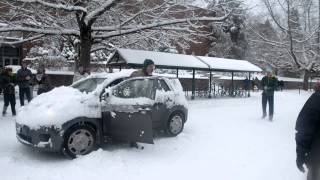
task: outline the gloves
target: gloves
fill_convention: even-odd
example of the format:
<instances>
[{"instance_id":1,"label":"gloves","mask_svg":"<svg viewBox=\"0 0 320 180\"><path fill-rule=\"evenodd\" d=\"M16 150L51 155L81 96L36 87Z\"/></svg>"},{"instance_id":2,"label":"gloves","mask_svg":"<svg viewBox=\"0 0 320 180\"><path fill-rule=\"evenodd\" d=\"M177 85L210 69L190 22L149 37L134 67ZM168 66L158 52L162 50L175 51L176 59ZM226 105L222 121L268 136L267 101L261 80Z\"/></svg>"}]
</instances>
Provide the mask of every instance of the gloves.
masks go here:
<instances>
[{"instance_id":1,"label":"gloves","mask_svg":"<svg viewBox=\"0 0 320 180\"><path fill-rule=\"evenodd\" d=\"M308 157L309 157L308 153L298 153L297 156L296 160L296 164L299 170L304 173L305 171L305 169L303 165L306 165L308 161Z\"/></svg>"}]
</instances>

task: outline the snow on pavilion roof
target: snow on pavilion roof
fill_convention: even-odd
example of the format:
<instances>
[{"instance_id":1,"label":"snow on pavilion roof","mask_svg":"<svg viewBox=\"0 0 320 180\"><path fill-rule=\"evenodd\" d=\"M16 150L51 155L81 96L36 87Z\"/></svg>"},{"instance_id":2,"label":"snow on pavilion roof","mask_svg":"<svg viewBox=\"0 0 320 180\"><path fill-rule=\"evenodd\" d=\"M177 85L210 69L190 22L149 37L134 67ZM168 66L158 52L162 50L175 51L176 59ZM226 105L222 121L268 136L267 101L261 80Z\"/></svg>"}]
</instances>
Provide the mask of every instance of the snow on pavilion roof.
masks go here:
<instances>
[{"instance_id":1,"label":"snow on pavilion roof","mask_svg":"<svg viewBox=\"0 0 320 180\"><path fill-rule=\"evenodd\" d=\"M199 59L211 67L209 68L212 69L214 71L226 71L245 72L261 72L262 70L262 69L255 65L247 61L243 60L239 60L222 58L213 57L197 56Z\"/></svg>"},{"instance_id":2,"label":"snow on pavilion roof","mask_svg":"<svg viewBox=\"0 0 320 180\"><path fill-rule=\"evenodd\" d=\"M126 64L136 66L141 66L145 59L152 59L155 63L156 67L162 68L181 69L189 69L206 70L221 71L232 72L230 71L241 72L261 72L262 70L258 67L254 65L247 61L210 57L177 54L160 52L139 50L125 49L120 48L116 50L114 55L109 59L108 63L109 65L118 64ZM119 54L118 60L116 54Z\"/></svg>"}]
</instances>

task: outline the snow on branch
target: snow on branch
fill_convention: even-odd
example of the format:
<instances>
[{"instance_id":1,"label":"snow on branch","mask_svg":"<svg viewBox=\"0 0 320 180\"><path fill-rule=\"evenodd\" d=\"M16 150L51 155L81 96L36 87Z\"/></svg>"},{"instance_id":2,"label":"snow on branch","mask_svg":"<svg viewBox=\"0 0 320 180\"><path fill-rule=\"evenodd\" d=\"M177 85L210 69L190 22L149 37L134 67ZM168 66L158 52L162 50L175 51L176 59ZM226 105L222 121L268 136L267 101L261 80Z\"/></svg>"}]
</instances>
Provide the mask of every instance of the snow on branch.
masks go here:
<instances>
[{"instance_id":1,"label":"snow on branch","mask_svg":"<svg viewBox=\"0 0 320 180\"><path fill-rule=\"evenodd\" d=\"M197 17L180 19L157 22L145 25L137 26L134 28L126 30L120 30L98 35L93 36L96 38L108 38L121 35L134 33L137 32L148 29L152 29L152 28L164 26L174 24L184 23L192 21L211 21L216 22L223 21L227 19L231 13L231 12L221 17Z\"/></svg>"},{"instance_id":2,"label":"snow on branch","mask_svg":"<svg viewBox=\"0 0 320 180\"><path fill-rule=\"evenodd\" d=\"M98 17L103 14L106 10L110 9L112 5L113 5L120 0L109 0L106 2L98 8L95 10L89 13L86 17L85 21L88 26L91 26Z\"/></svg>"},{"instance_id":3,"label":"snow on branch","mask_svg":"<svg viewBox=\"0 0 320 180\"><path fill-rule=\"evenodd\" d=\"M1 42L0 40L0 45L14 45L23 43L27 42L32 41L43 38L45 35L39 35L31 37L25 39L17 40L19 41Z\"/></svg>"},{"instance_id":4,"label":"snow on branch","mask_svg":"<svg viewBox=\"0 0 320 180\"><path fill-rule=\"evenodd\" d=\"M25 32L30 32L43 34L48 35L70 35L79 36L79 31L71 29L41 29L26 27L18 26L20 27L0 27L0 32L10 32L14 31Z\"/></svg>"},{"instance_id":5,"label":"snow on branch","mask_svg":"<svg viewBox=\"0 0 320 180\"><path fill-rule=\"evenodd\" d=\"M56 9L59 9L67 11L81 11L86 13L87 11L87 9L83 7L79 6L63 5L65 4L58 3L60 4L46 2L42 0L18 0L18 1L26 3L38 3L44 6Z\"/></svg>"}]
</instances>

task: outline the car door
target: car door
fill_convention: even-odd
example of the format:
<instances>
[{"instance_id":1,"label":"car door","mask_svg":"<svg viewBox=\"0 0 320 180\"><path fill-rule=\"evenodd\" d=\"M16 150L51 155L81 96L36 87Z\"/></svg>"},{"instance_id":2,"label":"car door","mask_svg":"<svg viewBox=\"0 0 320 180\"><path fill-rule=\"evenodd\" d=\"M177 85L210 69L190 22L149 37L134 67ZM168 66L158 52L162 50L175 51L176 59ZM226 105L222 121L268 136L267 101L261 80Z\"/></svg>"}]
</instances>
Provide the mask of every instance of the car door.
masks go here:
<instances>
[{"instance_id":1,"label":"car door","mask_svg":"<svg viewBox=\"0 0 320 180\"><path fill-rule=\"evenodd\" d=\"M153 128L156 129L161 129L163 128L163 124L168 120L169 113L169 109L172 104L174 101L173 93L170 89L166 82L165 83L164 79L157 79L156 84L157 82L157 87L155 99L155 103L153 107L152 115L153 123Z\"/></svg>"},{"instance_id":2,"label":"car door","mask_svg":"<svg viewBox=\"0 0 320 180\"><path fill-rule=\"evenodd\" d=\"M151 79L132 79L123 82L113 88L108 94L105 101L102 101L103 123L106 134L114 139L136 142L149 143L153 144L152 119L152 108L154 103L155 91L155 80Z\"/></svg>"}]
</instances>

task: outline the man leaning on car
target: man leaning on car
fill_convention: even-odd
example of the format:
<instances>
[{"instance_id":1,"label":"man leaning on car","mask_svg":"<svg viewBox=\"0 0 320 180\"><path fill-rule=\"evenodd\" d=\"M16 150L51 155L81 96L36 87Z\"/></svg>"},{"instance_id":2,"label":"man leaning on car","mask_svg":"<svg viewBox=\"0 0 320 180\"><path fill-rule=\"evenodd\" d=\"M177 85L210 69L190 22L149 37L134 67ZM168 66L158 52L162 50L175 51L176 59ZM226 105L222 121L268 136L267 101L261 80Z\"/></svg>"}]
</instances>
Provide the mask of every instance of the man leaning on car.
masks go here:
<instances>
[{"instance_id":1,"label":"man leaning on car","mask_svg":"<svg viewBox=\"0 0 320 180\"><path fill-rule=\"evenodd\" d=\"M155 66L154 61L150 59L145 59L143 64L143 68L141 70L135 71L132 73L130 77L139 77L148 76L152 76L153 70L154 72Z\"/></svg>"},{"instance_id":2,"label":"man leaning on car","mask_svg":"<svg viewBox=\"0 0 320 180\"><path fill-rule=\"evenodd\" d=\"M132 73L130 77L139 77L148 76L152 76L153 70L154 72L155 66L154 61L150 59L145 59L143 65L142 69L137 71L135 71ZM130 142L130 146L132 147L139 148L138 144L135 142Z\"/></svg>"}]
</instances>

